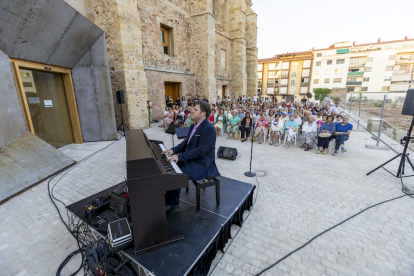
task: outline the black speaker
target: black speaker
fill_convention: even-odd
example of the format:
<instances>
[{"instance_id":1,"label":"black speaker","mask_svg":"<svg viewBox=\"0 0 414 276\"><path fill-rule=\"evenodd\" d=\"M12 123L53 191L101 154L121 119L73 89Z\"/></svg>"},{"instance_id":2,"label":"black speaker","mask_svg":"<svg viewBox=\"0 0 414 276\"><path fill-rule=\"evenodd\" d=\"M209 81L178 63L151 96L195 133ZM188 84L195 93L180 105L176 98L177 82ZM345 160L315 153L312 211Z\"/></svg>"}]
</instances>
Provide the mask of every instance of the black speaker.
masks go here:
<instances>
[{"instance_id":1,"label":"black speaker","mask_svg":"<svg viewBox=\"0 0 414 276\"><path fill-rule=\"evenodd\" d=\"M217 156L220 158L231 160L235 160L237 156L237 150L236 148L224 147L220 146L217 151Z\"/></svg>"},{"instance_id":2,"label":"black speaker","mask_svg":"<svg viewBox=\"0 0 414 276\"><path fill-rule=\"evenodd\" d=\"M120 91L116 91L116 96L118 105L119 104L125 104L125 102L124 91L122 90L118 90Z\"/></svg>"},{"instance_id":3,"label":"black speaker","mask_svg":"<svg viewBox=\"0 0 414 276\"><path fill-rule=\"evenodd\" d=\"M414 116L414 89L409 89L406 96L403 107L402 112L403 115L407 115Z\"/></svg>"}]
</instances>

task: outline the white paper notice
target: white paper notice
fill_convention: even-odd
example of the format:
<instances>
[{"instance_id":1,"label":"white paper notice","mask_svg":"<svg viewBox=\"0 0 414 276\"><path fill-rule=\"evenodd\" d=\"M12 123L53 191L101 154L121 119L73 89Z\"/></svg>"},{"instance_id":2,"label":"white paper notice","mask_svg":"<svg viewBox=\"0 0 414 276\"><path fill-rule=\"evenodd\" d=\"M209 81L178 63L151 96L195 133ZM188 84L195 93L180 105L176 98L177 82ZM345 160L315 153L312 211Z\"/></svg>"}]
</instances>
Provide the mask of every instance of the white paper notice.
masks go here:
<instances>
[{"instance_id":1,"label":"white paper notice","mask_svg":"<svg viewBox=\"0 0 414 276\"><path fill-rule=\"evenodd\" d=\"M45 107L53 107L52 100L44 100L44 103Z\"/></svg>"}]
</instances>

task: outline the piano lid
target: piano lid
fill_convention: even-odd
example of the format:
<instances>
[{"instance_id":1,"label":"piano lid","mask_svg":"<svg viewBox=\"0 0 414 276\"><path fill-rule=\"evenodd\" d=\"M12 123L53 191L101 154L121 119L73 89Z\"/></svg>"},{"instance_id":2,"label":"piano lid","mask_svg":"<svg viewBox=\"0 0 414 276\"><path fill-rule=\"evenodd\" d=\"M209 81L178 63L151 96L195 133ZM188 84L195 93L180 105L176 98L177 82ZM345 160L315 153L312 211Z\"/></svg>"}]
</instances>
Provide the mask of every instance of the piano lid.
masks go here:
<instances>
[{"instance_id":1,"label":"piano lid","mask_svg":"<svg viewBox=\"0 0 414 276\"><path fill-rule=\"evenodd\" d=\"M127 161L137 160L142 159L154 158L148 139L146 135L142 129L132 129L127 132L126 138L127 142L127 154L126 152Z\"/></svg>"}]
</instances>

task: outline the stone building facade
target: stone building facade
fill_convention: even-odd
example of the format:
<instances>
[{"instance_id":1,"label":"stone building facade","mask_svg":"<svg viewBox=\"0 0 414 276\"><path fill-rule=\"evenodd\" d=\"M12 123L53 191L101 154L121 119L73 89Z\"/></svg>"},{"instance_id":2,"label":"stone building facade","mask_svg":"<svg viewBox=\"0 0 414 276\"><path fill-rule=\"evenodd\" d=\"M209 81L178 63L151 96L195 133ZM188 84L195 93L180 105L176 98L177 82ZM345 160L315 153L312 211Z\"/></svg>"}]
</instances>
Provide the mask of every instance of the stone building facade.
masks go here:
<instances>
[{"instance_id":1,"label":"stone building facade","mask_svg":"<svg viewBox=\"0 0 414 276\"><path fill-rule=\"evenodd\" d=\"M161 119L165 105L166 85L171 85L177 89L175 95L207 97L212 102L219 96L229 96L254 95L257 90L257 14L251 9L252 4L251 0L65 0L104 31L106 40L113 92L121 89L125 91L126 104L123 106L126 123L132 128L148 127L147 99L153 103L153 119ZM119 124L119 106L116 105L117 120Z\"/></svg>"}]
</instances>

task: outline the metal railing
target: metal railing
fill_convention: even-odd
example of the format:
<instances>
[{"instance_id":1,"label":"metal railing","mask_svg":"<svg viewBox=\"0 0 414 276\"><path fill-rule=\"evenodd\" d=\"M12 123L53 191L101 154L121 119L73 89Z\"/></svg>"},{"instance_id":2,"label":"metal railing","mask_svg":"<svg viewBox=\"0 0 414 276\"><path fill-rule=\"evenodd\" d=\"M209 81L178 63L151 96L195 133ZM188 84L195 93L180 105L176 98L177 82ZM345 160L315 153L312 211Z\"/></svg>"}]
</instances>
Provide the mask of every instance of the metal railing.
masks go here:
<instances>
[{"instance_id":1,"label":"metal railing","mask_svg":"<svg viewBox=\"0 0 414 276\"><path fill-rule=\"evenodd\" d=\"M344 102L347 113L349 113L350 117L357 125L356 129L364 129L372 134L376 141L376 147L381 142L396 153L401 153L404 147L401 143L401 140L407 135L407 131L410 126L412 118L411 116L406 116L401 114L406 94L404 93L391 93L348 93ZM408 147L410 151L414 151L414 143L410 143ZM410 157L414 159L414 154Z\"/></svg>"}]
</instances>

